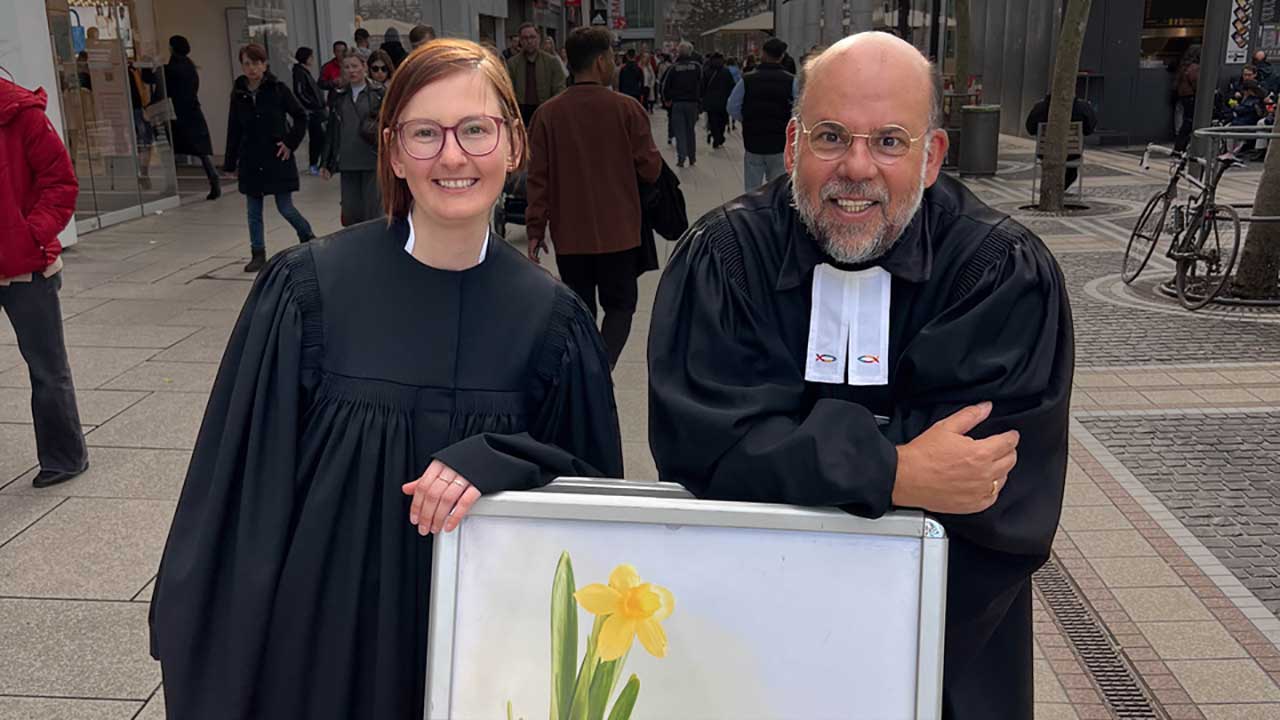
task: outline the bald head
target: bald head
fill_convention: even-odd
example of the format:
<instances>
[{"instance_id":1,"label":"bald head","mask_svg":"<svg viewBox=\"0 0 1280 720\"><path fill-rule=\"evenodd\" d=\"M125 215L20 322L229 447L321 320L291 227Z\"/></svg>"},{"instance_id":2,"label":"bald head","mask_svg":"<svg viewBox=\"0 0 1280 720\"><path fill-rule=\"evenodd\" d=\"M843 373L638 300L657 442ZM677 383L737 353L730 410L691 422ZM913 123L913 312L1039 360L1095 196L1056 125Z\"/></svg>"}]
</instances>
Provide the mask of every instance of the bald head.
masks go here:
<instances>
[{"instance_id":1,"label":"bald head","mask_svg":"<svg viewBox=\"0 0 1280 720\"><path fill-rule=\"evenodd\" d=\"M942 126L941 79L933 64L911 44L894 35L883 32L862 32L844 38L820 53L810 56L804 64L799 97L795 106L797 115L803 113L807 90L815 86L868 87L874 82L893 89L903 102L922 108L921 125L934 129Z\"/></svg>"}]
</instances>

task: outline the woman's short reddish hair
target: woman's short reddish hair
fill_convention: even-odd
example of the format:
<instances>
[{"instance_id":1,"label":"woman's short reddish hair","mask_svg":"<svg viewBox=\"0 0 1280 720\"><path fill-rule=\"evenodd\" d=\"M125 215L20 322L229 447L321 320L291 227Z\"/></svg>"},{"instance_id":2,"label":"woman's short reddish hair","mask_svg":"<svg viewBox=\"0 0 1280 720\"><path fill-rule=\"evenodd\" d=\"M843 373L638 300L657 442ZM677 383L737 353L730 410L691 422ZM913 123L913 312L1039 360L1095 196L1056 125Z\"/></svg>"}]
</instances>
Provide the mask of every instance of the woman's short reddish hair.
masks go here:
<instances>
[{"instance_id":1,"label":"woman's short reddish hair","mask_svg":"<svg viewBox=\"0 0 1280 720\"><path fill-rule=\"evenodd\" d=\"M466 71L481 71L491 84L497 95L516 155L513 170L523 166L528 156L527 131L522 122L513 86L505 66L499 57L482 46L469 40L450 38L429 41L412 52L396 70L388 85L381 109L379 120L378 178L385 213L389 219L408 215L412 202L412 196L406 181L396 176L391 163L393 143L397 141L397 120L414 95L423 88L444 78Z\"/></svg>"}]
</instances>

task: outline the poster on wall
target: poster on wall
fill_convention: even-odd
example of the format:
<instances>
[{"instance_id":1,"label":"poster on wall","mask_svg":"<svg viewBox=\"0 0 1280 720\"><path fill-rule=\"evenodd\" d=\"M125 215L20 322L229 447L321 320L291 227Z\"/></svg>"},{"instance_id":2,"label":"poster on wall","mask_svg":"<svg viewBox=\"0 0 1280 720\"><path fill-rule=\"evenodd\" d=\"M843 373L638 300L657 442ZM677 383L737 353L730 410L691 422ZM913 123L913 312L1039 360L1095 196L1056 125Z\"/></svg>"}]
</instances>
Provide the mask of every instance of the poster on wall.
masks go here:
<instances>
[{"instance_id":1,"label":"poster on wall","mask_svg":"<svg viewBox=\"0 0 1280 720\"><path fill-rule=\"evenodd\" d=\"M915 512L894 513L873 521L838 512L774 505L697 500L689 497L530 491L482 498L458 530L435 539L427 675L428 719L574 717L650 720L693 718L936 720L940 715L941 660L946 571L946 542L939 525Z\"/></svg>"},{"instance_id":2,"label":"poster on wall","mask_svg":"<svg viewBox=\"0 0 1280 720\"><path fill-rule=\"evenodd\" d=\"M1260 0L1261 7L1260 10L1259 22L1264 25L1269 24L1280 24L1280 0Z\"/></svg>"},{"instance_id":3,"label":"poster on wall","mask_svg":"<svg viewBox=\"0 0 1280 720\"><path fill-rule=\"evenodd\" d=\"M123 47L119 40L102 40L88 39L86 46L95 120L89 126L92 146L103 156L132 156L134 132Z\"/></svg>"},{"instance_id":4,"label":"poster on wall","mask_svg":"<svg viewBox=\"0 0 1280 720\"><path fill-rule=\"evenodd\" d=\"M1249 61L1248 50L1250 39L1254 6L1254 0L1233 0L1231 4L1231 15L1229 27L1225 63L1230 64L1243 64Z\"/></svg>"}]
</instances>

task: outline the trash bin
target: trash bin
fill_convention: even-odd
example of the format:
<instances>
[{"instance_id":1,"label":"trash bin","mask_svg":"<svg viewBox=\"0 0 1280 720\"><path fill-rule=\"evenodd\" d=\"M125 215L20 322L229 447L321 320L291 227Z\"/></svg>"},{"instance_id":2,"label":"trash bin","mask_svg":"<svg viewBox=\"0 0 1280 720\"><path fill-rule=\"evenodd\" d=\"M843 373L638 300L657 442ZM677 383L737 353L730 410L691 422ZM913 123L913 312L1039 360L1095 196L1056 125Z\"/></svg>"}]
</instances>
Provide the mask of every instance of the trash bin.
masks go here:
<instances>
[{"instance_id":1,"label":"trash bin","mask_svg":"<svg viewBox=\"0 0 1280 720\"><path fill-rule=\"evenodd\" d=\"M968 105L962 107L961 140L959 167L961 176L970 175L992 176L996 174L998 163L998 152L1000 128L1000 105Z\"/></svg>"}]
</instances>

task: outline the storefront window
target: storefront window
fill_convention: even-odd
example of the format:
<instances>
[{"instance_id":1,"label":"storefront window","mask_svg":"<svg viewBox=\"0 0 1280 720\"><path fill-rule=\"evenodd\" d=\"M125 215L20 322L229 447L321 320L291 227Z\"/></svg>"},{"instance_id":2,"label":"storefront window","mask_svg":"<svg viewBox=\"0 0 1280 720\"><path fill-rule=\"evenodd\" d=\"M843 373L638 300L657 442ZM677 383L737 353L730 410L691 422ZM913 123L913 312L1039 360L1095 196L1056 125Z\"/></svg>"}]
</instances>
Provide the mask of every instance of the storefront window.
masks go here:
<instances>
[{"instance_id":1,"label":"storefront window","mask_svg":"<svg viewBox=\"0 0 1280 720\"><path fill-rule=\"evenodd\" d=\"M78 229L83 232L177 205L177 189L163 75L154 59L141 53L136 38L137 22L132 1L71 4L64 0L45 0L59 78L59 98L63 111L64 137L80 183L76 214Z\"/></svg>"}]
</instances>

